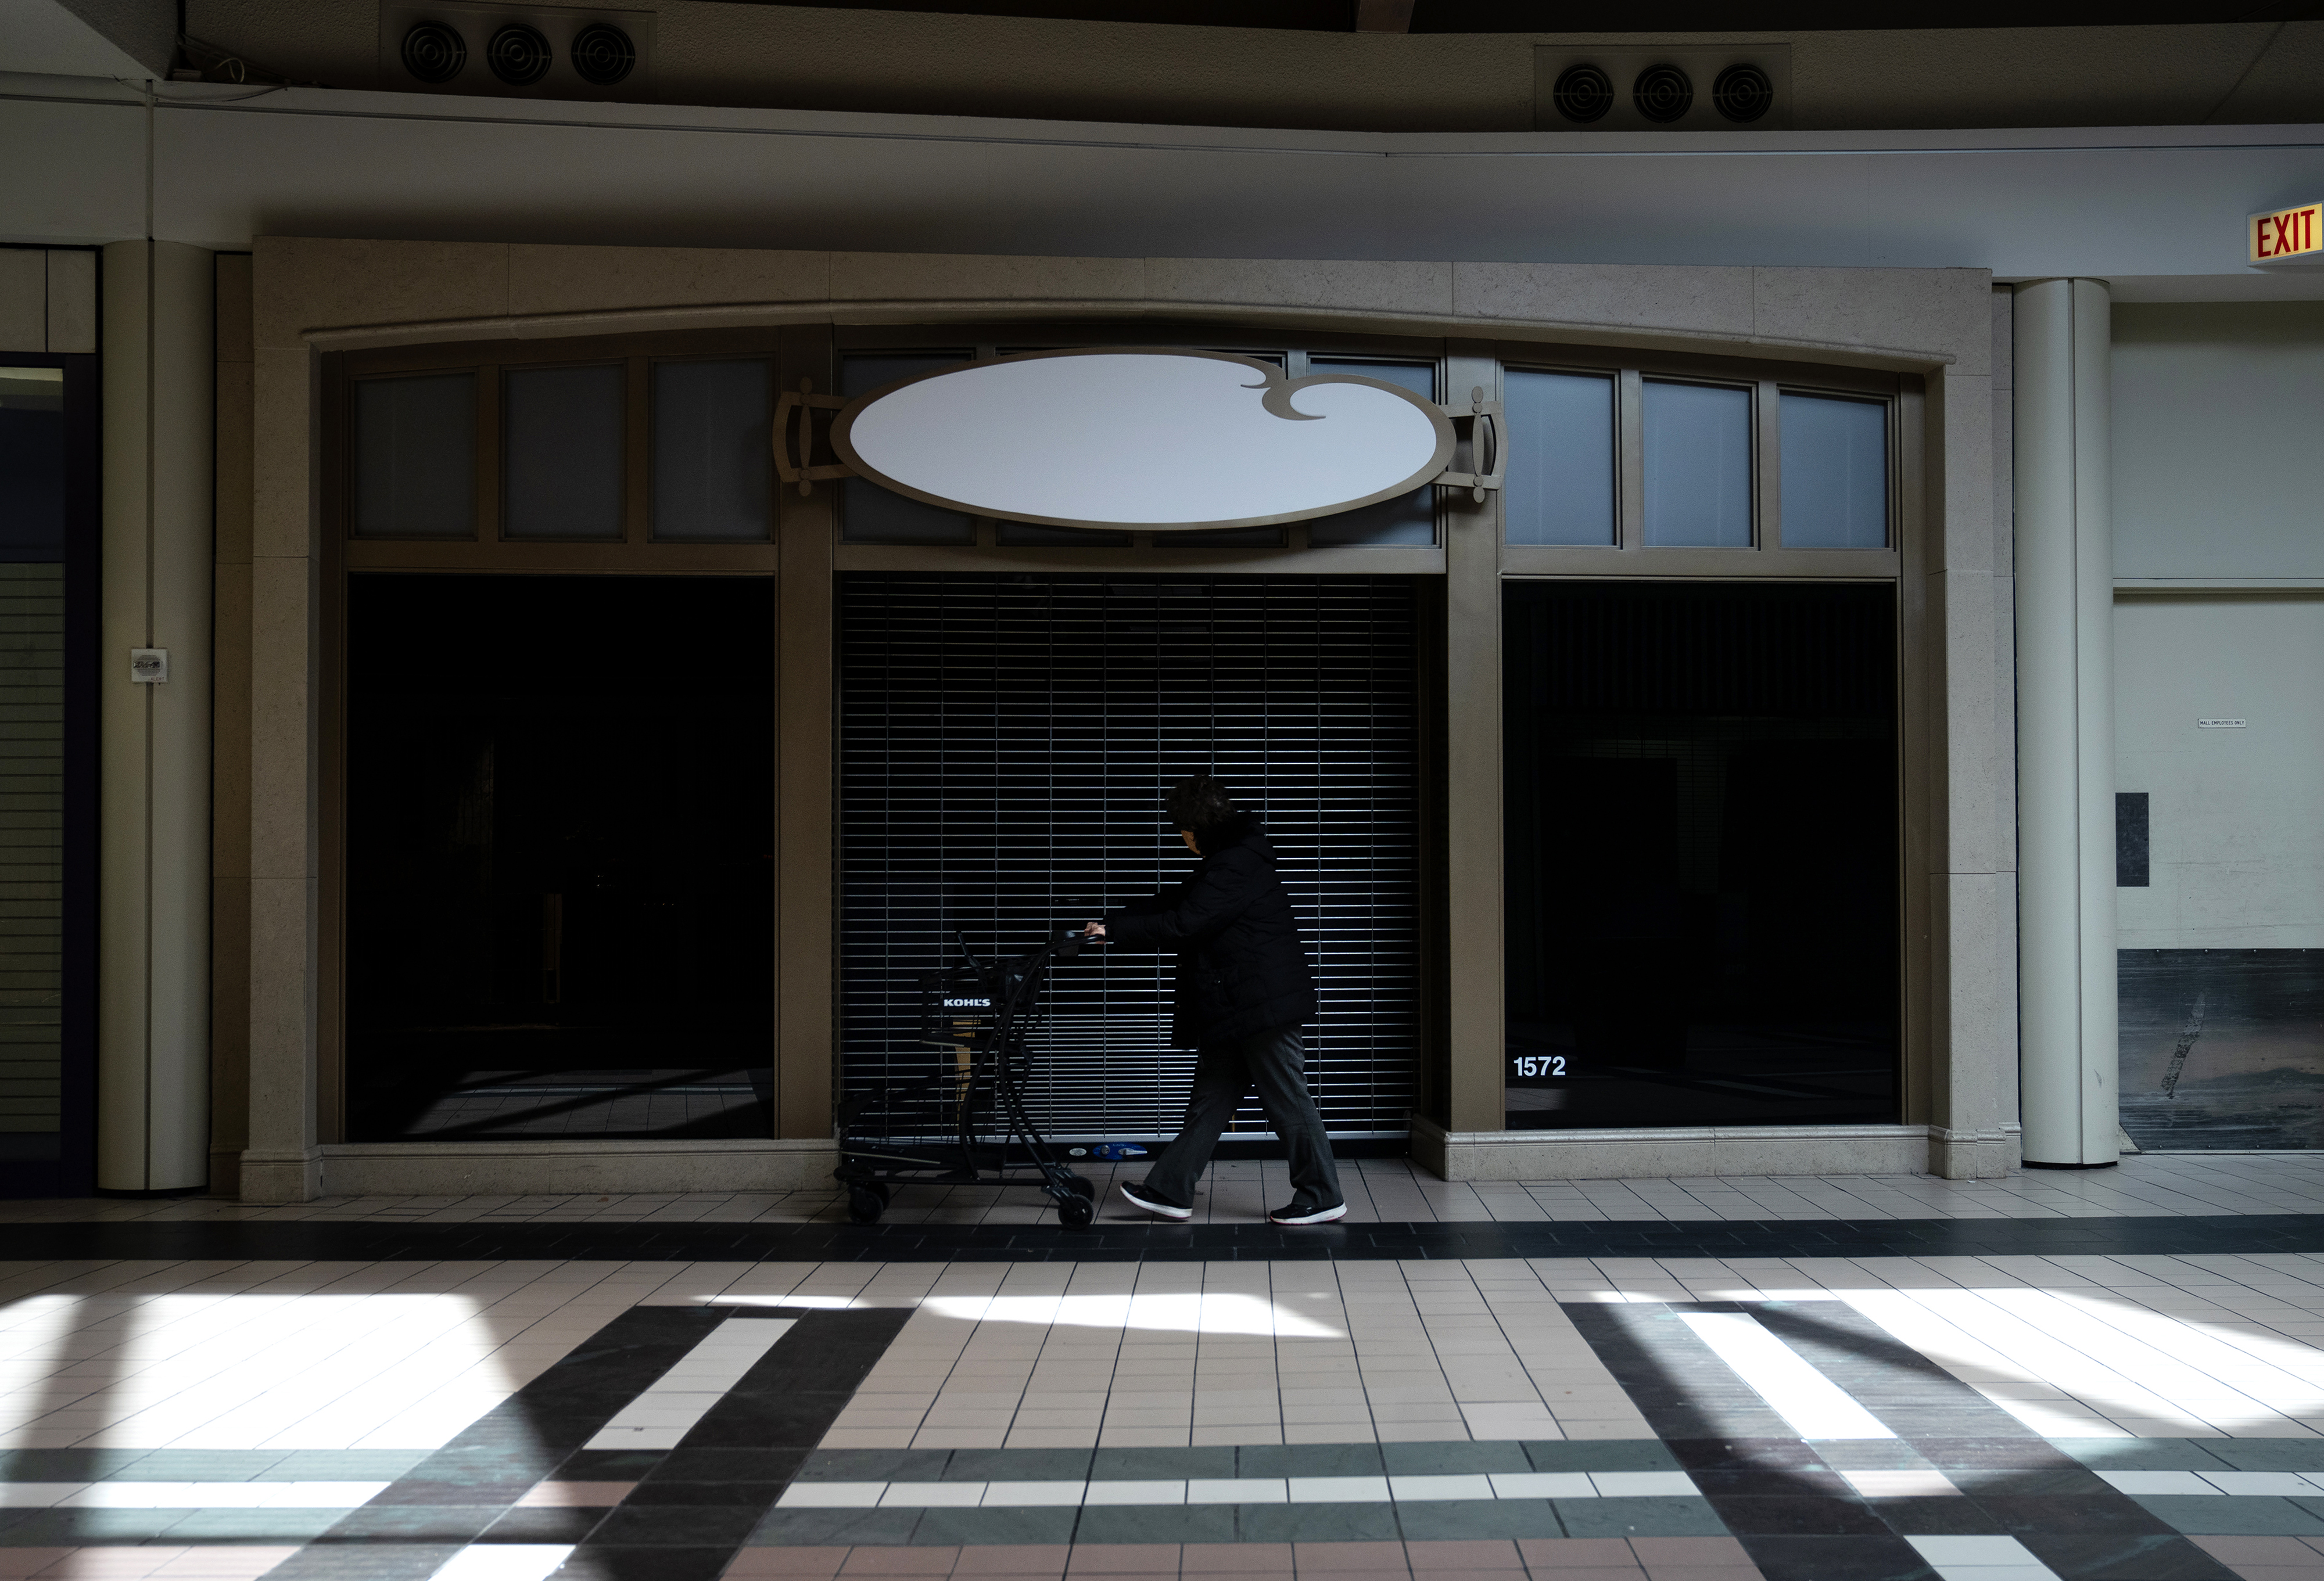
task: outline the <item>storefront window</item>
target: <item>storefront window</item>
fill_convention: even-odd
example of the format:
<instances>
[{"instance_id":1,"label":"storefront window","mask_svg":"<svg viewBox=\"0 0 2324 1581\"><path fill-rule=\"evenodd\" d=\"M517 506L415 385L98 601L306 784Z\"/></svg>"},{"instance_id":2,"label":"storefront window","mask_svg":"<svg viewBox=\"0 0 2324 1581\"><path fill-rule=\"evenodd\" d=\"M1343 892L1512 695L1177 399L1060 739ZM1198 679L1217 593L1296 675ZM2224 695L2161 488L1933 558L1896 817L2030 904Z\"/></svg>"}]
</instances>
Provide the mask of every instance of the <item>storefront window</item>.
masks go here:
<instances>
[{"instance_id":1,"label":"storefront window","mask_svg":"<svg viewBox=\"0 0 2324 1581\"><path fill-rule=\"evenodd\" d=\"M1882 548L1887 545L1888 474L1886 451L1886 405L1878 402L1785 392L1781 396L1782 543L1788 548Z\"/></svg>"},{"instance_id":2,"label":"storefront window","mask_svg":"<svg viewBox=\"0 0 2324 1581\"><path fill-rule=\"evenodd\" d=\"M657 363L651 374L652 418L653 532L658 539L754 543L769 538L771 520L770 364L763 360Z\"/></svg>"},{"instance_id":3,"label":"storefront window","mask_svg":"<svg viewBox=\"0 0 2324 1581\"><path fill-rule=\"evenodd\" d=\"M503 443L504 538L617 540L623 537L624 375L621 365L517 368L504 373L506 409Z\"/></svg>"},{"instance_id":4,"label":"storefront window","mask_svg":"<svg viewBox=\"0 0 2324 1581\"><path fill-rule=\"evenodd\" d=\"M1899 1033L1895 589L1891 584L1513 582L1504 594L1508 1125L1529 1129L1895 1120Z\"/></svg>"},{"instance_id":5,"label":"storefront window","mask_svg":"<svg viewBox=\"0 0 2324 1581\"><path fill-rule=\"evenodd\" d=\"M1648 380L1643 389L1645 471L1643 501L1645 541L1648 547L1721 547L1748 548L1752 544L1752 393L1748 390Z\"/></svg>"},{"instance_id":6,"label":"storefront window","mask_svg":"<svg viewBox=\"0 0 2324 1581\"><path fill-rule=\"evenodd\" d=\"M351 1140L763 1136L771 1127L773 748L773 587L770 579L720 576L355 575L347 584L346 951L347 1123ZM611 631L618 643L574 640Z\"/></svg>"},{"instance_id":7,"label":"storefront window","mask_svg":"<svg viewBox=\"0 0 2324 1581\"><path fill-rule=\"evenodd\" d=\"M1505 373L1504 392L1508 453L1505 490L1508 541L1513 544L1609 547L1616 542L1615 480L1615 379L1606 374L1569 374L1511 369Z\"/></svg>"},{"instance_id":8,"label":"storefront window","mask_svg":"<svg viewBox=\"0 0 2324 1581\"><path fill-rule=\"evenodd\" d=\"M475 536L475 374L457 373L362 380L355 385L354 530L359 538L472 538Z\"/></svg>"}]
</instances>

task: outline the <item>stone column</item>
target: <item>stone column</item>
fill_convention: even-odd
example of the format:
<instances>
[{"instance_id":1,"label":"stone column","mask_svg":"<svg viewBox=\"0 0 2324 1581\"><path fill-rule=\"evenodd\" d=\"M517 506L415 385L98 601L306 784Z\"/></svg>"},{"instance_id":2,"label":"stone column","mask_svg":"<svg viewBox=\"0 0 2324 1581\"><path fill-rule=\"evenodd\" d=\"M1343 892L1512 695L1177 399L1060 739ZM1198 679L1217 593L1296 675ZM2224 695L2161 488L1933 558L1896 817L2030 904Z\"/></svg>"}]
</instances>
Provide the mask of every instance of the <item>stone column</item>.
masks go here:
<instances>
[{"instance_id":1,"label":"stone column","mask_svg":"<svg viewBox=\"0 0 2324 1581\"><path fill-rule=\"evenodd\" d=\"M140 239L104 248L103 424L103 592L99 662L100 796L97 1186L104 1190L160 1192L198 1189L207 1184L209 1121L209 994L214 260L206 249Z\"/></svg>"},{"instance_id":2,"label":"stone column","mask_svg":"<svg viewBox=\"0 0 2324 1581\"><path fill-rule=\"evenodd\" d=\"M2021 1100L2024 1163L2034 1167L2089 1168L2115 1163L2118 1119L2111 665L2112 581L2108 489L2110 336L2108 286L2101 280L2059 279L2018 287L2015 302L2015 457L2020 910Z\"/></svg>"}]
</instances>

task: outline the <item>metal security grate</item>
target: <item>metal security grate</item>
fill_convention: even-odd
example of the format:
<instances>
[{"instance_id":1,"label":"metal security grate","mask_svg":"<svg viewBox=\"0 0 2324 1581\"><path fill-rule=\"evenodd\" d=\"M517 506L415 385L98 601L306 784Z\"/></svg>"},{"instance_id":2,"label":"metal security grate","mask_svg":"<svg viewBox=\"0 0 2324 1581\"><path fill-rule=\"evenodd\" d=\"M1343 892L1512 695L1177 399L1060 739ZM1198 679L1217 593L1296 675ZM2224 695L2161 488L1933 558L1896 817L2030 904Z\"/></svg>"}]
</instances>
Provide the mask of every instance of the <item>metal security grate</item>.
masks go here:
<instances>
[{"instance_id":1,"label":"metal security grate","mask_svg":"<svg viewBox=\"0 0 2324 1581\"><path fill-rule=\"evenodd\" d=\"M10 1152L7 1140L32 1133L53 1136L61 1126L63 975L65 566L60 564L0 563L0 795L7 815L0 823L0 1159L26 1154Z\"/></svg>"},{"instance_id":2,"label":"metal security grate","mask_svg":"<svg viewBox=\"0 0 2324 1581\"><path fill-rule=\"evenodd\" d=\"M951 1054L919 1043L918 976L957 961L956 932L980 951L1033 944L1053 925L1085 919L1180 879L1191 865L1159 813L1162 790L1188 773L1213 771L1264 816L1319 973L1321 1016L1309 1030L1309 1081L1334 1135L1404 1134L1418 1034L1414 600L1409 584L1390 578L971 574L848 574L841 588L843 1084L848 1089L928 1072ZM1150 1138L1176 1131L1194 1058L1168 1045L1171 970L1167 958L1090 951L1054 978L1030 1088L1036 1119L1059 1139ZM1266 1127L1255 1104L1237 1117L1237 1130Z\"/></svg>"}]
</instances>

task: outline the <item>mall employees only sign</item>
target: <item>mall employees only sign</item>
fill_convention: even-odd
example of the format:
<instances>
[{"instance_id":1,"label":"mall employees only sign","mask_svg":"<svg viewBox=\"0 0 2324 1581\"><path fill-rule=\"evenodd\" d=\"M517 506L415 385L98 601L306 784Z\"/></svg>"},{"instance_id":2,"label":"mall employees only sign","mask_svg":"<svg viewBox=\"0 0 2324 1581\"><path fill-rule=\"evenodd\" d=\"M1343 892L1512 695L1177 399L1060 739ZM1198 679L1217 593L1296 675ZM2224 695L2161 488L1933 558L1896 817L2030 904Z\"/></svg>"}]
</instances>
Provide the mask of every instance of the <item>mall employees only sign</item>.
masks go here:
<instances>
[{"instance_id":1,"label":"mall employees only sign","mask_svg":"<svg viewBox=\"0 0 2324 1581\"><path fill-rule=\"evenodd\" d=\"M2246 225L2247 262L2254 265L2292 262L2324 263L2324 203L2303 206L2250 216Z\"/></svg>"}]
</instances>

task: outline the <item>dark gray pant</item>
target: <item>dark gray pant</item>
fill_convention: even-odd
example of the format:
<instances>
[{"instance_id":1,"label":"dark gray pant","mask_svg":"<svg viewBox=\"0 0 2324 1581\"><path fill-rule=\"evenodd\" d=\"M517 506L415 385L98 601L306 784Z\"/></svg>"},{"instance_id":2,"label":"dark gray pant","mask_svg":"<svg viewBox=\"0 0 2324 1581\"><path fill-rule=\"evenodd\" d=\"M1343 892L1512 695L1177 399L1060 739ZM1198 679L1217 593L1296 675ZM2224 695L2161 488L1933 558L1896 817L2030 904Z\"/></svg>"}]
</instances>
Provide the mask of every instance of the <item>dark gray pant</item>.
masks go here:
<instances>
[{"instance_id":1,"label":"dark gray pant","mask_svg":"<svg viewBox=\"0 0 2324 1581\"><path fill-rule=\"evenodd\" d=\"M1254 1087L1271 1126L1288 1150L1289 1172L1296 1199L1318 1208L1343 1201L1324 1126L1305 1082L1302 1028L1288 1025L1199 1049L1188 1109L1181 1131L1150 1167L1144 1183L1168 1200L1191 1206L1194 1186L1235 1111Z\"/></svg>"}]
</instances>

